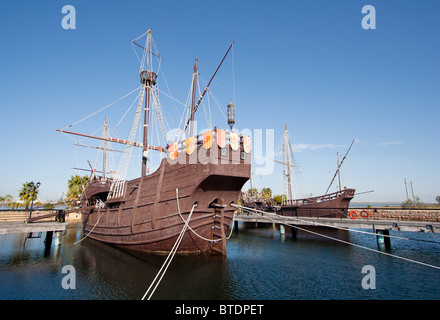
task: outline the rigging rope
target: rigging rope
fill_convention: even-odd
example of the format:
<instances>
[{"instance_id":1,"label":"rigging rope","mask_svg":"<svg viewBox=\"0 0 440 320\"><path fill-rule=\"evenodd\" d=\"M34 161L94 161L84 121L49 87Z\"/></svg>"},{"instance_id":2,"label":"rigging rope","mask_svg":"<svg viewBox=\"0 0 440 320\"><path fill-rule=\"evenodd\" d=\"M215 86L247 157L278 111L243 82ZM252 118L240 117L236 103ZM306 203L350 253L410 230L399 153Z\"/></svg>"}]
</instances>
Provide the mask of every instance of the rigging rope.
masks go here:
<instances>
[{"instance_id":1,"label":"rigging rope","mask_svg":"<svg viewBox=\"0 0 440 320\"><path fill-rule=\"evenodd\" d=\"M204 240L210 242L217 242L221 241L225 239L228 240L231 236L233 232L234 226L235 216L234 214L232 221L232 225L231 230L229 236L220 238L221 239L209 239L204 237L200 235L196 232L189 226L188 227L195 235ZM178 213L180 217L183 221L185 221L183 217L180 212L179 199L178 192L178 188L176 188L176 197Z\"/></svg>"},{"instance_id":2,"label":"rigging rope","mask_svg":"<svg viewBox=\"0 0 440 320\"><path fill-rule=\"evenodd\" d=\"M63 130L79 123L100 112L106 109L116 103L130 95L143 86L140 86L128 93L122 97L113 102L97 111L81 119L76 122L65 127Z\"/></svg>"},{"instance_id":3,"label":"rigging rope","mask_svg":"<svg viewBox=\"0 0 440 320\"><path fill-rule=\"evenodd\" d=\"M116 125L112 130L112 132L116 132L115 131L119 126L122 122L125 117L131 109L136 101L142 96L144 89L141 85L141 87L142 87L139 93L128 108L122 117Z\"/></svg>"},{"instance_id":4,"label":"rigging rope","mask_svg":"<svg viewBox=\"0 0 440 320\"><path fill-rule=\"evenodd\" d=\"M206 108L206 106L204 102L201 103L204 113L206 122L208 127L211 131L212 127L212 125L211 116L207 109L211 110L210 109L209 100L209 93L207 97L208 101L208 108ZM198 90L200 96L201 94L200 81L197 82L197 86Z\"/></svg>"},{"instance_id":5,"label":"rigging rope","mask_svg":"<svg viewBox=\"0 0 440 320\"><path fill-rule=\"evenodd\" d=\"M149 294L147 300L150 300L156 289L160 283L168 268L171 263L178 248L179 247L187 228L188 228L191 217L196 204L193 204L192 208L183 228L178 237L173 247L167 257L164 263L160 269L156 276L142 298L143 301L148 294ZM155 284L154 288L152 288L154 283ZM158 278L160 274L160 278L158 280ZM152 290L151 292L149 291Z\"/></svg>"},{"instance_id":6,"label":"rigging rope","mask_svg":"<svg viewBox=\"0 0 440 320\"><path fill-rule=\"evenodd\" d=\"M361 248L367 250L385 255L403 260L414 263L422 265L440 270L440 267L407 258L406 258L388 253L370 248L356 244L346 241L332 237L299 227L295 225L283 222L280 222L270 217L261 215L264 218L272 221L278 223L282 224L310 233L323 237L340 242L346 244ZM251 208L249 208L233 204L230 205L250 212L260 213L261 211ZM352 229L350 231L358 231ZM328 227L334 227L332 226L328 225ZM269 212L263 212L267 214Z\"/></svg>"}]
</instances>

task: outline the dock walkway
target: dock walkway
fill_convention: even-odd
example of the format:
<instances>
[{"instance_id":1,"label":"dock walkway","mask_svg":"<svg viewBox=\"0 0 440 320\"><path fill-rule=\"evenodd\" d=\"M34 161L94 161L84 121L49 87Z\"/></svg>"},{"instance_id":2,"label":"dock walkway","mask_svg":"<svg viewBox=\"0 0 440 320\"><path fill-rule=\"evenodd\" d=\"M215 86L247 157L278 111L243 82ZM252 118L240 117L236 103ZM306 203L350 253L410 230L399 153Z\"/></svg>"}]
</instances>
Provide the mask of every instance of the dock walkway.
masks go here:
<instances>
[{"instance_id":1,"label":"dock walkway","mask_svg":"<svg viewBox=\"0 0 440 320\"><path fill-rule=\"evenodd\" d=\"M62 231L66 230L67 222L36 222L32 223L14 222L0 222L0 235L12 234L17 233L28 233L47 232L51 232Z\"/></svg>"},{"instance_id":2,"label":"dock walkway","mask_svg":"<svg viewBox=\"0 0 440 320\"><path fill-rule=\"evenodd\" d=\"M254 213L239 213L235 215L235 221L270 223L276 223L303 226L322 226L344 228L367 229L381 229L405 231L416 232L432 232L436 233L440 232L440 222L423 221L417 220L413 221L386 219L366 219L334 218L312 217L294 217L278 215L273 213L268 212L264 214Z\"/></svg>"},{"instance_id":3,"label":"dock walkway","mask_svg":"<svg viewBox=\"0 0 440 320\"><path fill-rule=\"evenodd\" d=\"M332 217L319 216L325 211L311 208L308 216L287 216L267 211L231 204L238 209L234 216L234 220L251 223L268 223L284 225L292 227L292 235L296 236L296 229L302 229L298 226L311 227L321 227L347 229L372 229L376 235L377 243L380 250L385 250L390 248L390 230L417 232L440 233L440 210L419 210L415 212L412 210L385 210L365 208L349 209L339 210L339 213L332 213ZM356 210L360 211L360 216Z\"/></svg>"},{"instance_id":4,"label":"dock walkway","mask_svg":"<svg viewBox=\"0 0 440 320\"><path fill-rule=\"evenodd\" d=\"M54 232L65 231L68 223L65 220L65 210L43 209L22 210L24 209L6 210L2 209L0 212L0 235L23 233L29 234L46 232L46 236L51 239Z\"/></svg>"}]
</instances>

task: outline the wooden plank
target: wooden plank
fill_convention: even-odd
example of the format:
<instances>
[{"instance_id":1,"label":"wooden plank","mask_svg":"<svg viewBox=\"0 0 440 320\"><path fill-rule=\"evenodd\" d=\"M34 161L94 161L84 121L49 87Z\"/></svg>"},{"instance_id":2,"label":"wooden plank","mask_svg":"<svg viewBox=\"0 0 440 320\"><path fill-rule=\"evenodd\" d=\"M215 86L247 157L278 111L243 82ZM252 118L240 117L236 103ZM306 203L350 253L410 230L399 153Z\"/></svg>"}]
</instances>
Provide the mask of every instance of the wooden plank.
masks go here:
<instances>
[{"instance_id":1,"label":"wooden plank","mask_svg":"<svg viewBox=\"0 0 440 320\"><path fill-rule=\"evenodd\" d=\"M7 223L0 223L0 235L12 234L21 233L37 232L58 231L63 231L66 229L67 223L53 222L28 223L23 223L9 222Z\"/></svg>"}]
</instances>

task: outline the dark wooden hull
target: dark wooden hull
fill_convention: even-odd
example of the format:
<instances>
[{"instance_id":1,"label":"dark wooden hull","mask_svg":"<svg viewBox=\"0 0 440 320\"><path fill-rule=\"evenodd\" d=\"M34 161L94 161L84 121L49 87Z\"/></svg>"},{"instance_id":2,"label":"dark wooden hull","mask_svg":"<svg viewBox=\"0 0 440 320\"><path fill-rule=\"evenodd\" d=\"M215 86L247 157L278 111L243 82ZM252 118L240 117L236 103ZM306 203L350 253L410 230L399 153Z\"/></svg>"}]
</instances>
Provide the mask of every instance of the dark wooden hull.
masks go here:
<instances>
[{"instance_id":1,"label":"dark wooden hull","mask_svg":"<svg viewBox=\"0 0 440 320\"><path fill-rule=\"evenodd\" d=\"M340 191L322 196L315 197L297 200L283 205L281 207L279 213L286 216L309 217L347 217L349 205L354 196L355 189L345 189Z\"/></svg>"},{"instance_id":2,"label":"dark wooden hull","mask_svg":"<svg viewBox=\"0 0 440 320\"><path fill-rule=\"evenodd\" d=\"M222 157L220 148L215 143L208 151L199 144L193 154L187 155L183 150L175 160L163 159L158 169L152 174L126 182L117 192L111 190L111 181L92 181L83 194L81 201L83 208L83 231L89 238L129 249L153 252L169 252L176 241L193 206L197 202L188 226L193 230L187 229L177 252L210 252L216 254L226 254L226 237L235 210L229 203L236 203L243 185L250 177L251 153L244 153L242 144L235 152L227 145L227 156ZM179 197L177 202L176 189ZM178 203L180 210L179 216Z\"/></svg>"}]
</instances>

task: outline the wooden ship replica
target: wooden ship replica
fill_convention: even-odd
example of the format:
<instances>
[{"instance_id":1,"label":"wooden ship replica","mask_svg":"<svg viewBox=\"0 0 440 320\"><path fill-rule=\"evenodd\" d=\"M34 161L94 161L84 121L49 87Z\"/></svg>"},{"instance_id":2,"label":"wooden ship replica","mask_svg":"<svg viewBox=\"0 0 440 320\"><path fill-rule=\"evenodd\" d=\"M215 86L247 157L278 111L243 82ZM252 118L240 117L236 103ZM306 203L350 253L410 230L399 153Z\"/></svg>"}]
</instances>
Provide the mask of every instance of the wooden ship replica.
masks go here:
<instances>
[{"instance_id":1,"label":"wooden ship replica","mask_svg":"<svg viewBox=\"0 0 440 320\"><path fill-rule=\"evenodd\" d=\"M340 169L350 150L354 142L352 142L346 154L340 163L338 158L338 166L335 174L331 182L324 195L316 196L312 197L311 195L307 197L298 199L295 196L293 185L292 168L299 166L295 159L292 146L290 142L286 125L282 139L284 160L283 161L273 160L283 165L283 170L286 188L281 205L277 205L273 199L259 195L251 195L247 192L242 193L241 200L244 206L288 216L305 217L346 217L348 214L348 207L355 194L355 189L347 188L341 188L340 175ZM339 181L337 192L327 193L337 176ZM299 170L299 175L302 180L302 176Z\"/></svg>"},{"instance_id":2,"label":"wooden ship replica","mask_svg":"<svg viewBox=\"0 0 440 320\"><path fill-rule=\"evenodd\" d=\"M353 198L355 193L355 189L345 188L341 189L340 174L340 169L350 150L354 142L352 142L346 154L340 163L338 155L338 166L334 176L324 195L299 199L295 199L295 195L292 184L292 172L291 168L297 166L296 161L292 162L293 149L290 142L286 125L283 137L284 141L284 162L281 163L284 165L284 172L287 182L287 194L283 201L278 213L282 215L302 217L306 216L335 217L347 216L348 212L347 212L350 202ZM337 176L339 181L337 192L327 193Z\"/></svg>"},{"instance_id":3,"label":"wooden ship replica","mask_svg":"<svg viewBox=\"0 0 440 320\"><path fill-rule=\"evenodd\" d=\"M235 209L229 204L237 202L242 187L251 175L251 146L250 137L241 136L234 132L215 128L194 136L193 130L194 116L212 80L232 47L232 43L200 97L196 101L196 84L198 73L197 59L195 63L192 86L191 110L182 134L188 129L190 137L163 146L153 146L149 140L150 102L157 100L155 88L158 75L150 69L151 49L151 31L148 29L145 47L133 42L137 46L141 47L146 58L146 65L140 73L140 97L137 113L138 119L143 112L143 142L132 141L135 135L131 133L128 140L110 137L106 134L100 137L63 130L58 131L104 141L104 167L106 146L107 142L125 144L127 149L142 148L141 176L131 180L109 178L105 176L105 166L100 177L94 171L80 199L81 207L75 210L82 212L83 233L88 237L109 244L128 249L152 252L169 252L176 242L187 220L191 218L177 252L206 252L218 255L226 255L226 240ZM165 155L156 172L148 173L147 166L149 153L155 151ZM229 124L234 122L232 108Z\"/></svg>"}]
</instances>

